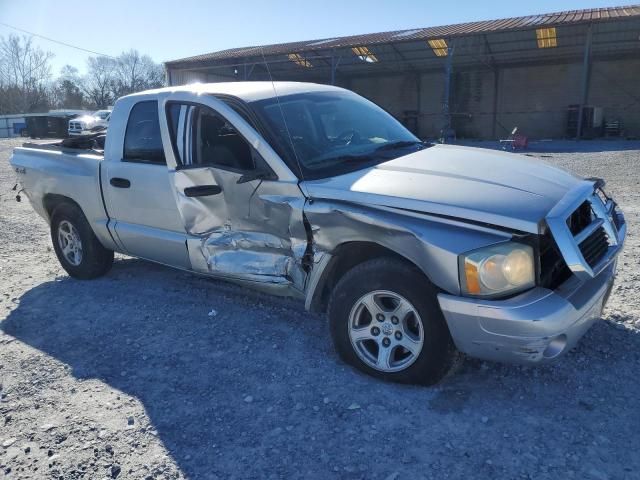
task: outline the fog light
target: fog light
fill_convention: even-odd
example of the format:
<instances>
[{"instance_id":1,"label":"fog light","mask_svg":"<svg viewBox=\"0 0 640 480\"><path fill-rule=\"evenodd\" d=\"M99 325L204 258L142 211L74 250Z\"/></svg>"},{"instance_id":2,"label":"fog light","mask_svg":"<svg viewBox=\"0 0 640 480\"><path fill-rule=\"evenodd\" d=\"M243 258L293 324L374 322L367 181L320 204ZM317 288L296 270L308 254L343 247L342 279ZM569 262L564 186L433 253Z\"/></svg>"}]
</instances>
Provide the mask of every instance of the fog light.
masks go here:
<instances>
[{"instance_id":1,"label":"fog light","mask_svg":"<svg viewBox=\"0 0 640 480\"><path fill-rule=\"evenodd\" d=\"M567 344L567 339L566 335L562 334L557 336L552 339L547 347L544 351L542 356L546 359L551 359L556 357L560 355L564 350Z\"/></svg>"}]
</instances>

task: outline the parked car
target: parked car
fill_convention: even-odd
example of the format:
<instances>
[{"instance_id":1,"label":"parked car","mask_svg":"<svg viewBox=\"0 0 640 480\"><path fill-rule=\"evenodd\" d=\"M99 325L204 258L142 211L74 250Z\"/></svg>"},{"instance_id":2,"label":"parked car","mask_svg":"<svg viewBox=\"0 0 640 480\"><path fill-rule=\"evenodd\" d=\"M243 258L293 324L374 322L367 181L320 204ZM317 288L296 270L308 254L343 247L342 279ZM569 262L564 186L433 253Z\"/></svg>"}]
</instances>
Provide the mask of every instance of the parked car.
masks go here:
<instances>
[{"instance_id":1,"label":"parked car","mask_svg":"<svg viewBox=\"0 0 640 480\"><path fill-rule=\"evenodd\" d=\"M510 153L448 145L425 145L380 107L349 91L332 86L287 82L234 82L166 88L130 95L116 101L103 151L70 149L62 145L17 147L10 160L34 209L50 224L53 246L62 266L73 278L90 279L104 275L112 266L114 251L304 300L307 310L328 313L330 333L340 357L370 375L399 382L432 384L442 379L462 352L477 358L533 364L551 361L570 349L599 317L611 289L627 227L622 212L604 190L603 180L580 178L535 159Z\"/></svg>"},{"instance_id":2,"label":"parked car","mask_svg":"<svg viewBox=\"0 0 640 480\"><path fill-rule=\"evenodd\" d=\"M93 133L98 129L107 127L110 119L111 111L109 110L98 110L92 114L79 117L69 121L68 135L72 136L79 135L84 135Z\"/></svg>"}]
</instances>

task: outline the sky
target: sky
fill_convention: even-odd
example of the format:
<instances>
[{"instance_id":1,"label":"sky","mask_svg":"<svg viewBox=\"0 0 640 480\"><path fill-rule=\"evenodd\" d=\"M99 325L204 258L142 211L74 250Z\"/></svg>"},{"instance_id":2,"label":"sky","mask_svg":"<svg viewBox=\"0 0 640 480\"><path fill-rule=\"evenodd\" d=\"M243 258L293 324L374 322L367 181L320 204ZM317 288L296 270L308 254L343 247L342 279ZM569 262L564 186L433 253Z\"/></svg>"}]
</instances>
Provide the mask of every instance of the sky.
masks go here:
<instances>
[{"instance_id":1,"label":"sky","mask_svg":"<svg viewBox=\"0 0 640 480\"><path fill-rule=\"evenodd\" d=\"M219 1L175 0L114 0L81 2L33 0L0 0L0 36L23 33L1 24L6 24L82 48L113 56L133 48L150 55L156 63L230 48L385 31L416 28L568 10L634 4L626 1L566 0L539 0L535 2L507 0L474 0L435 2L424 0L320 0L312 1L248 0ZM34 43L54 54L52 68L54 76L68 63L84 73L89 53L34 37Z\"/></svg>"}]
</instances>

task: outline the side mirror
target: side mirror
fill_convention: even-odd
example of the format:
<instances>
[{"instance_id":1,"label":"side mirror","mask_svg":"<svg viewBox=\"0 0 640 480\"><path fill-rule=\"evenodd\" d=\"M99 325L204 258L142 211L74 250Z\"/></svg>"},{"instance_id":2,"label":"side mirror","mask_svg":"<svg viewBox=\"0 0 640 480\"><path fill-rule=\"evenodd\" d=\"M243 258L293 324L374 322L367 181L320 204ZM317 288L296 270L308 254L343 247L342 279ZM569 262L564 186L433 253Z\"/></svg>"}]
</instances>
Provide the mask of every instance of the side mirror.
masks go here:
<instances>
[{"instance_id":1,"label":"side mirror","mask_svg":"<svg viewBox=\"0 0 640 480\"><path fill-rule=\"evenodd\" d=\"M255 167L250 171L248 171L239 178L236 183L239 184L250 182L256 180L276 180L277 176L273 173L259 153L252 148L251 151L251 164Z\"/></svg>"},{"instance_id":2,"label":"side mirror","mask_svg":"<svg viewBox=\"0 0 640 480\"><path fill-rule=\"evenodd\" d=\"M238 179L236 183L239 184L250 182L256 180L264 180L273 179L273 176L269 171L257 169L250 172L245 173Z\"/></svg>"}]
</instances>

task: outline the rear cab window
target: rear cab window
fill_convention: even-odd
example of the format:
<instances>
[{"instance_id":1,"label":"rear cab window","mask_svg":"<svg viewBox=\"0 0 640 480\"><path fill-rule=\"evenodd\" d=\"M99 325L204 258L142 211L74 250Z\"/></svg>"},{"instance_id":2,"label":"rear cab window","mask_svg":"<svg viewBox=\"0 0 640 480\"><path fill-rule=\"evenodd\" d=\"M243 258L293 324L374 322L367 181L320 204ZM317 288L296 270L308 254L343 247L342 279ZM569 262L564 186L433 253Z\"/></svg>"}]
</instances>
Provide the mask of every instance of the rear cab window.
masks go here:
<instances>
[{"instance_id":1,"label":"rear cab window","mask_svg":"<svg viewBox=\"0 0 640 480\"><path fill-rule=\"evenodd\" d=\"M124 139L123 161L165 165L166 161L161 137L157 101L154 100L150 101L142 101L135 104L130 112Z\"/></svg>"}]
</instances>

